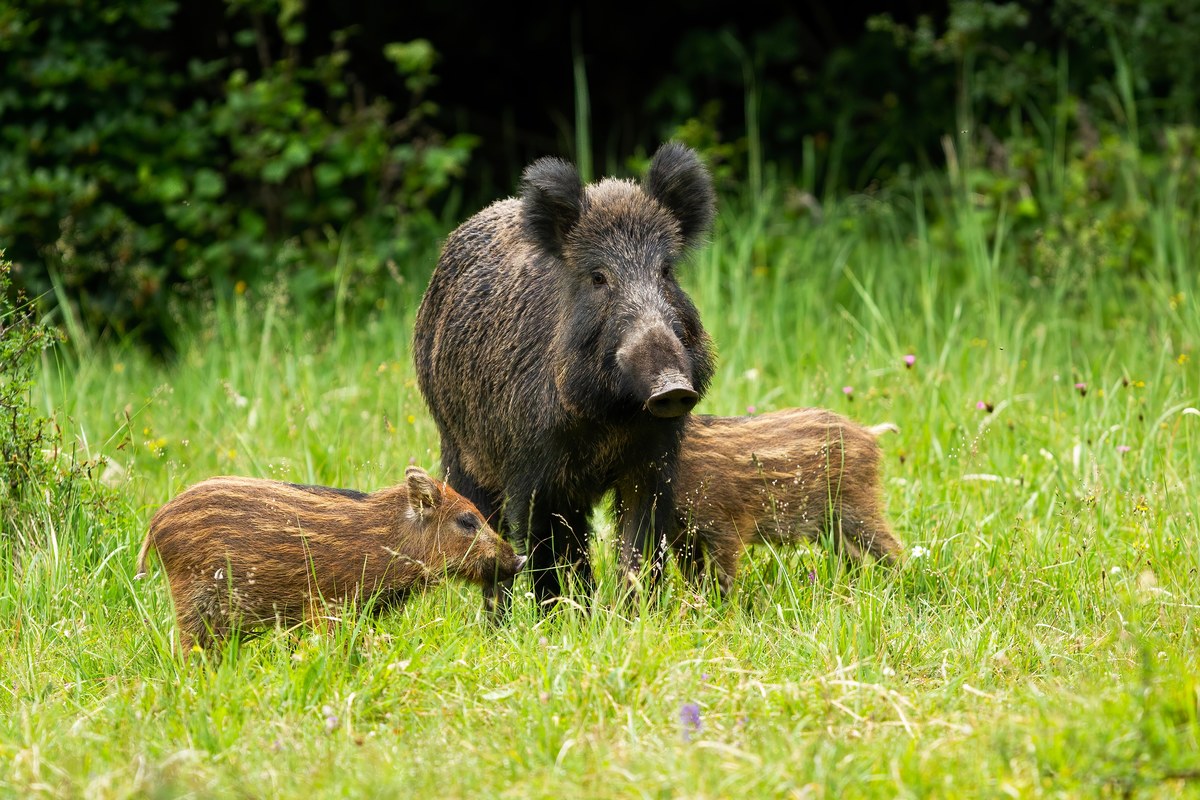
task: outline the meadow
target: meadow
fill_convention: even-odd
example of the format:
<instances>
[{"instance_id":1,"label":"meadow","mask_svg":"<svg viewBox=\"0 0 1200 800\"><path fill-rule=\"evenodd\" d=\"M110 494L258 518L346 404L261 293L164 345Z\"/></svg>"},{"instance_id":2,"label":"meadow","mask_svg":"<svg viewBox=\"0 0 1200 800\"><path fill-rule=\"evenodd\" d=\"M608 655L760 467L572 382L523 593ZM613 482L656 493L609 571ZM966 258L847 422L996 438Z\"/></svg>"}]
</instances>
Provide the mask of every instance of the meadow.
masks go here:
<instances>
[{"instance_id":1,"label":"meadow","mask_svg":"<svg viewBox=\"0 0 1200 800\"><path fill-rule=\"evenodd\" d=\"M509 624L495 629L483 619L478 591L449 583L380 618L351 617L330 634L275 632L234 647L224 660L186 665L173 650L174 618L160 569L135 582L135 556L152 512L186 485L213 474L243 474L372 490L398 481L410 462L437 469L437 434L416 387L409 342L424 279L392 282L368 311L351 309L349 280L325 306L297 306L283 286L216 297L167 362L120 342L91 340L80 330L44 357L35 397L79 457L98 460L93 477L111 491L42 508L0 536L0 789L3 796L176 797L362 796L639 797L1032 797L1200 795L1200 499L1200 288L1191 240L1196 209L1151 197L1152 255L1137 280L1076 250L1041 271L1026 268L1010 234L1013 218L950 192L943 206L918 184L912 191L849 200L815 219L789 212L784 191L772 185L760 199L726 198L712 241L680 272L720 353L719 373L699 412L739 415L798 405L824 405L868 424L893 421L901 432L883 439L887 511L910 556L903 567L850 569L824 547L749 553L732 600L690 591L673 571L660 598L632 612L619 603L609 512L597 510L597 601L590 613L567 604L544 618L522 597Z\"/></svg>"}]
</instances>

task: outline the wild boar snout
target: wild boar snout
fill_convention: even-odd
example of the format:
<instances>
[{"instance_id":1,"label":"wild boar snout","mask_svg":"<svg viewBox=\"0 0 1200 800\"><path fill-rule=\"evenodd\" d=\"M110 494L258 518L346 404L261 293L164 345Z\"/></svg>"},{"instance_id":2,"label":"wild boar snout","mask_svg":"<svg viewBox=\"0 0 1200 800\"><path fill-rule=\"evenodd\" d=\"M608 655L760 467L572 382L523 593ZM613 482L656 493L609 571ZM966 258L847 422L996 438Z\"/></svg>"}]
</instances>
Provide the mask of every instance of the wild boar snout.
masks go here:
<instances>
[{"instance_id":1,"label":"wild boar snout","mask_svg":"<svg viewBox=\"0 0 1200 800\"><path fill-rule=\"evenodd\" d=\"M648 314L642 316L632 327L616 355L617 364L626 374L638 398L654 416L664 418L679 417L689 412L697 403L699 396L692 383L690 360L679 336L660 314Z\"/></svg>"},{"instance_id":2,"label":"wild boar snout","mask_svg":"<svg viewBox=\"0 0 1200 800\"><path fill-rule=\"evenodd\" d=\"M682 416L692 410L698 401L699 395L693 388L690 380L677 371L668 370L660 374L652 385L651 394L646 403L646 407L655 417L670 418Z\"/></svg>"}]
</instances>

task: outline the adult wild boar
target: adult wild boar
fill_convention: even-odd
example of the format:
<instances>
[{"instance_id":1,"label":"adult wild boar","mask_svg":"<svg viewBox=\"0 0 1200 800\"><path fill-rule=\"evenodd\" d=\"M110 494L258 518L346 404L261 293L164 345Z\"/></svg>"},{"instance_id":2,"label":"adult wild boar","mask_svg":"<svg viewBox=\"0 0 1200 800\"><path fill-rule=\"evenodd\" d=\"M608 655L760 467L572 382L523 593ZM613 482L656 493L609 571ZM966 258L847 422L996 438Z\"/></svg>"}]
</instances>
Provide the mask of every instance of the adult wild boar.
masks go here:
<instances>
[{"instance_id":1,"label":"adult wild boar","mask_svg":"<svg viewBox=\"0 0 1200 800\"><path fill-rule=\"evenodd\" d=\"M500 511L505 533L524 544L536 599L542 604L562 595L559 566L570 566L584 591L591 592L592 576L587 554L590 510L607 490L616 489L623 570L632 577L653 546L653 581L665 560L666 530L675 510L672 486L685 418L708 386L714 367L708 336L691 301L676 282L676 264L709 230L716 206L711 178L692 149L670 142L657 150L643 183L608 178L584 187L574 166L553 157L536 161L524 171L519 197L498 201L468 220L449 236L422 302L415 325L414 352L419 385L441 432L441 459L448 483L476 504L488 519Z\"/></svg>"}]
</instances>

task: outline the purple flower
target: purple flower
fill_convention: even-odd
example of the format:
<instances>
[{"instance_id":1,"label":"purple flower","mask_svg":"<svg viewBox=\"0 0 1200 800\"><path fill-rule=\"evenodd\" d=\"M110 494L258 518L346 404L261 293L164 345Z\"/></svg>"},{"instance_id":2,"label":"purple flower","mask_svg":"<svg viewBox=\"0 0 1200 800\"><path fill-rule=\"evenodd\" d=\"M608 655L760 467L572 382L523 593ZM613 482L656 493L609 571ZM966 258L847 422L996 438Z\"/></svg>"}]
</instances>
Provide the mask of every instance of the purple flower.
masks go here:
<instances>
[{"instance_id":1,"label":"purple flower","mask_svg":"<svg viewBox=\"0 0 1200 800\"><path fill-rule=\"evenodd\" d=\"M334 709L328 705L324 705L321 710L325 718L325 728L328 733L331 733L337 729L339 725L339 719L334 712Z\"/></svg>"},{"instance_id":2,"label":"purple flower","mask_svg":"<svg viewBox=\"0 0 1200 800\"><path fill-rule=\"evenodd\" d=\"M815 584L817 581L817 575L816 570L810 569L807 574L807 578L810 584Z\"/></svg>"},{"instance_id":3,"label":"purple flower","mask_svg":"<svg viewBox=\"0 0 1200 800\"><path fill-rule=\"evenodd\" d=\"M904 356L904 362L907 368L911 369L915 365L916 358L915 354L908 354Z\"/></svg>"},{"instance_id":4,"label":"purple flower","mask_svg":"<svg viewBox=\"0 0 1200 800\"><path fill-rule=\"evenodd\" d=\"M685 742L690 742L693 733L698 733L702 730L703 726L700 709L696 703L685 703L680 709L679 716L682 729L683 738Z\"/></svg>"},{"instance_id":5,"label":"purple flower","mask_svg":"<svg viewBox=\"0 0 1200 800\"><path fill-rule=\"evenodd\" d=\"M1086 396L1088 388L1086 383L1082 382L1076 382L1073 387L1078 391L1081 396Z\"/></svg>"},{"instance_id":6,"label":"purple flower","mask_svg":"<svg viewBox=\"0 0 1200 800\"><path fill-rule=\"evenodd\" d=\"M976 408L980 410L984 410L988 413L992 413L994 409L993 404L987 401L979 400L976 405Z\"/></svg>"},{"instance_id":7,"label":"purple flower","mask_svg":"<svg viewBox=\"0 0 1200 800\"><path fill-rule=\"evenodd\" d=\"M1125 453L1129 452L1132 448L1127 445L1117 445L1116 449L1118 453Z\"/></svg>"},{"instance_id":8,"label":"purple flower","mask_svg":"<svg viewBox=\"0 0 1200 800\"><path fill-rule=\"evenodd\" d=\"M842 387L842 391L845 396L849 399L853 400L854 387L848 385Z\"/></svg>"},{"instance_id":9,"label":"purple flower","mask_svg":"<svg viewBox=\"0 0 1200 800\"><path fill-rule=\"evenodd\" d=\"M757 408L753 405L748 405L746 409L747 410L747 414L751 415L755 414Z\"/></svg>"}]
</instances>

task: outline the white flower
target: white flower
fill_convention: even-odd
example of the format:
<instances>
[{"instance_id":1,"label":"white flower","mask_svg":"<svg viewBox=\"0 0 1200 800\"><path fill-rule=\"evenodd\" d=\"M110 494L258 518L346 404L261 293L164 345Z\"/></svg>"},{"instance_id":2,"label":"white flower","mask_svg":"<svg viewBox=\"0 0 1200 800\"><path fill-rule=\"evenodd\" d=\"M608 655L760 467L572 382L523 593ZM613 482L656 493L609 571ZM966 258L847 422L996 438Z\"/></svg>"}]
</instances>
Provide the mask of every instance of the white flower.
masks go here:
<instances>
[{"instance_id":1,"label":"white flower","mask_svg":"<svg viewBox=\"0 0 1200 800\"><path fill-rule=\"evenodd\" d=\"M930 550L922 546L919 545L912 548L911 553L911 557L913 560L924 558L930 555Z\"/></svg>"},{"instance_id":2,"label":"white flower","mask_svg":"<svg viewBox=\"0 0 1200 800\"><path fill-rule=\"evenodd\" d=\"M1110 571L1110 575L1116 575L1120 574L1121 570L1120 566L1113 566Z\"/></svg>"}]
</instances>

